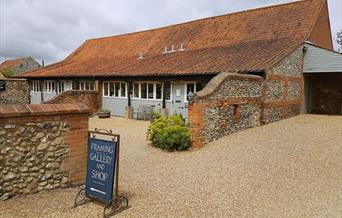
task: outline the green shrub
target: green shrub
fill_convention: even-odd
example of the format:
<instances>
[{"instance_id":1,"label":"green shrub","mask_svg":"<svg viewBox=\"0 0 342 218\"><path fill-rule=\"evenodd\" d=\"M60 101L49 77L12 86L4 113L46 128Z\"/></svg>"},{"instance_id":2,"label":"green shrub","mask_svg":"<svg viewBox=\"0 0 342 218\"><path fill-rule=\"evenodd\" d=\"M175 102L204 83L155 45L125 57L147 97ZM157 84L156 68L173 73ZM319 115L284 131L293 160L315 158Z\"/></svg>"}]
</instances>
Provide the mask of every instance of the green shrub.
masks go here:
<instances>
[{"instance_id":1,"label":"green shrub","mask_svg":"<svg viewBox=\"0 0 342 218\"><path fill-rule=\"evenodd\" d=\"M151 118L151 123L153 123L153 122L161 117L161 114L158 112L152 109L150 112Z\"/></svg>"},{"instance_id":2,"label":"green shrub","mask_svg":"<svg viewBox=\"0 0 342 218\"><path fill-rule=\"evenodd\" d=\"M183 120L179 115L173 115L169 117L162 116L151 123L148 129L147 134L147 138L152 144L155 147L163 149L170 151L178 151L187 150L190 146L190 131L189 129Z\"/></svg>"}]
</instances>

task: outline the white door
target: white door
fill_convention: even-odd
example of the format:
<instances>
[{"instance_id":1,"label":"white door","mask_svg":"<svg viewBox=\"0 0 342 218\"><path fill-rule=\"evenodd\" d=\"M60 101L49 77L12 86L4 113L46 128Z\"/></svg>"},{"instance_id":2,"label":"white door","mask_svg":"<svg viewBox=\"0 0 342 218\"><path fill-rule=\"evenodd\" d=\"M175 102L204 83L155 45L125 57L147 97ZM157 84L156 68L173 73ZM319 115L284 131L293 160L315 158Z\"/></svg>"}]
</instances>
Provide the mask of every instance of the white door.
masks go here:
<instances>
[{"instance_id":1,"label":"white door","mask_svg":"<svg viewBox=\"0 0 342 218\"><path fill-rule=\"evenodd\" d=\"M185 92L184 87L185 89L184 83L173 83L172 86L172 114L180 114L185 119L187 119L187 111L188 109L186 104L185 106Z\"/></svg>"}]
</instances>

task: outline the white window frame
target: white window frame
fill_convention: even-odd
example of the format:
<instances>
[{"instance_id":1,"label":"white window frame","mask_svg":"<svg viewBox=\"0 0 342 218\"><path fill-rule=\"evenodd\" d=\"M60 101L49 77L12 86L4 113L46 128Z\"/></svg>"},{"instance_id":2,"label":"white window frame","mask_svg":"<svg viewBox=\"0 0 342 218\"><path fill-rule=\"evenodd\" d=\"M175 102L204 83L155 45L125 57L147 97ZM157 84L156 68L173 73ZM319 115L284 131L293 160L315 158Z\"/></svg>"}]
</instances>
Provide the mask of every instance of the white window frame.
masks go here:
<instances>
[{"instance_id":1,"label":"white window frame","mask_svg":"<svg viewBox=\"0 0 342 218\"><path fill-rule=\"evenodd\" d=\"M41 92L41 85L39 80L33 80L35 81L31 81L30 84L31 85L30 90L32 92Z\"/></svg>"},{"instance_id":2,"label":"white window frame","mask_svg":"<svg viewBox=\"0 0 342 218\"><path fill-rule=\"evenodd\" d=\"M56 93L56 82L51 80L46 80L48 81L44 81L43 85L43 89L42 89L44 93Z\"/></svg>"},{"instance_id":3,"label":"white window frame","mask_svg":"<svg viewBox=\"0 0 342 218\"><path fill-rule=\"evenodd\" d=\"M95 82L93 81L86 81L82 80L84 81L79 81L79 89L77 90L84 91L94 91L95 89ZM88 83L89 89L86 89L86 86ZM91 84L93 84L93 89L91 89ZM83 85L83 89L82 87Z\"/></svg>"},{"instance_id":4,"label":"white window frame","mask_svg":"<svg viewBox=\"0 0 342 218\"><path fill-rule=\"evenodd\" d=\"M102 95L103 97L112 98L116 98L127 99L128 93L127 87L128 88L127 82L121 81L105 81L107 82L103 82L102 87ZM114 87L114 95L112 96L110 96L110 84L113 83ZM120 86L118 92L118 96L115 96L115 87L116 83L117 83L121 84L118 86ZM124 84L125 84L125 96L122 96L121 89L121 85ZM105 87L104 89L105 85L103 84L108 84L107 87L107 91L108 95L105 95Z\"/></svg>"},{"instance_id":5,"label":"white window frame","mask_svg":"<svg viewBox=\"0 0 342 218\"><path fill-rule=\"evenodd\" d=\"M164 84L160 82L142 81L138 81L140 82L134 82L133 85L133 90L132 99L144 100L148 101L149 100L153 100L162 101L163 97L163 86ZM146 94L146 98L141 98L141 84L142 84L145 83L147 84ZM161 84L161 98L159 99L156 98L157 94L157 84ZM149 84L153 84L153 98L149 98L148 96L149 90ZM134 94L134 84L139 84L138 92L138 97L135 97Z\"/></svg>"}]
</instances>

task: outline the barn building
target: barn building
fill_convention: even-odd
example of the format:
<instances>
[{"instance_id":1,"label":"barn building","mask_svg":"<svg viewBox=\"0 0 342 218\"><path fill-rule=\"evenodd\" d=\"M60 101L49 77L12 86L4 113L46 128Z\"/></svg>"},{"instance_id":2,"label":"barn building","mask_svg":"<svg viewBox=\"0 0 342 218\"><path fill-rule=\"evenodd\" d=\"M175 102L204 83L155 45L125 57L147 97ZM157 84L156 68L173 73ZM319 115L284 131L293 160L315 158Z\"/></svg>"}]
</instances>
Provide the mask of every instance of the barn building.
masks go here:
<instances>
[{"instance_id":1,"label":"barn building","mask_svg":"<svg viewBox=\"0 0 342 218\"><path fill-rule=\"evenodd\" d=\"M197 20L156 29L108 37L87 40L77 49L62 61L39 69L21 74L20 77L29 79L31 89L31 103L38 103L57 98L64 93L74 93L68 90L88 91L93 90L99 94L100 106L108 109L116 116L133 117L135 110L147 106L166 114L179 113L188 119L193 130L194 140L206 142L232 132L296 115L301 112L325 112L341 114L341 55L333 51L327 0L303 0ZM222 134L214 128L223 129ZM329 65L326 58L333 61ZM210 135L202 136L205 131ZM325 96L321 93L333 93ZM330 98L327 102L320 102Z\"/></svg>"}]
</instances>

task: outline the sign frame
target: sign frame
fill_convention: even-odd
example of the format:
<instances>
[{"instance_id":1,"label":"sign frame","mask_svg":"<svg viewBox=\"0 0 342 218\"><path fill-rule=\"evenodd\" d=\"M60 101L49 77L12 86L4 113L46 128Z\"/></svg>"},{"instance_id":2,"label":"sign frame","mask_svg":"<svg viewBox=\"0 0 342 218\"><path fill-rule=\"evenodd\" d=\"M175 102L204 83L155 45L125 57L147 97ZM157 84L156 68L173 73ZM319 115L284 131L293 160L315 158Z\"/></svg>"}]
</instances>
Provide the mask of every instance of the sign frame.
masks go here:
<instances>
[{"instance_id":1,"label":"sign frame","mask_svg":"<svg viewBox=\"0 0 342 218\"><path fill-rule=\"evenodd\" d=\"M111 195L112 197L109 202L97 198L86 193L86 184L82 186L81 190L78 193L75 199L75 203L73 209L84 204L94 201L98 201L106 204L103 211L103 217L109 217L114 215L124 210L129 208L128 202L127 198L123 196L119 196L118 190L119 186L118 182L119 180L119 164L120 142L120 135L112 133L112 130L98 129L96 127L94 131L88 131L88 152L90 144L89 143L91 139L94 139L109 143L116 143L115 155L115 159L113 162L114 166L113 175L113 182L112 186L113 186ZM103 136L109 136L112 138L111 141L97 138L98 135ZM87 156L87 173L88 175L89 163L88 165L89 157L89 153Z\"/></svg>"}]
</instances>

